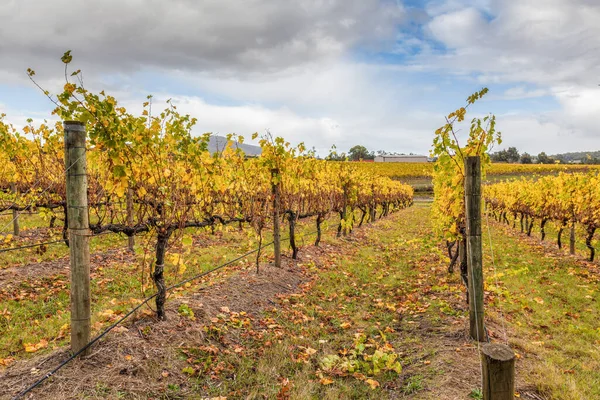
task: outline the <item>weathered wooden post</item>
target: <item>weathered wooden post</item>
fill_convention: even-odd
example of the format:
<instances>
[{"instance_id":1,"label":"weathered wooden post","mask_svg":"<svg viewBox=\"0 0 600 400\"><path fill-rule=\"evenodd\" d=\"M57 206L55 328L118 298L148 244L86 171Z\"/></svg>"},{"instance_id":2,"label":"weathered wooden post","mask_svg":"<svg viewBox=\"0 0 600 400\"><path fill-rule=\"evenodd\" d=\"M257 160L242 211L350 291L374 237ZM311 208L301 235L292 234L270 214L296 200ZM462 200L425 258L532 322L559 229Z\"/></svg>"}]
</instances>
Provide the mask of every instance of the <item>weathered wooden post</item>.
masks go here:
<instances>
[{"instance_id":1,"label":"weathered wooden post","mask_svg":"<svg viewBox=\"0 0 600 400\"><path fill-rule=\"evenodd\" d=\"M66 197L68 221L71 276L71 351L76 352L83 348L90 341L90 285L89 222L87 193L86 156L86 134L84 124L76 121L65 121L64 126L66 178Z\"/></svg>"},{"instance_id":2,"label":"weathered wooden post","mask_svg":"<svg viewBox=\"0 0 600 400\"><path fill-rule=\"evenodd\" d=\"M339 213L340 215L340 221L337 232L337 237L341 237L342 233L345 237L347 233L347 228L346 224L348 203L348 185L346 182L343 186L343 194L342 207Z\"/></svg>"},{"instance_id":3,"label":"weathered wooden post","mask_svg":"<svg viewBox=\"0 0 600 400\"><path fill-rule=\"evenodd\" d=\"M15 236L19 236L20 234L19 217L19 213L18 211L15 207L12 211L13 223L13 235ZM15 200L14 205L16 208L17 204L16 205L17 192L16 183L12 181L11 186L11 190L15 197Z\"/></svg>"},{"instance_id":4,"label":"weathered wooden post","mask_svg":"<svg viewBox=\"0 0 600 400\"><path fill-rule=\"evenodd\" d=\"M130 186L127 191L126 202L126 209L127 225L132 228L134 219L133 216L133 190ZM130 252L134 252L135 239L133 235L128 236L128 248Z\"/></svg>"},{"instance_id":5,"label":"weathered wooden post","mask_svg":"<svg viewBox=\"0 0 600 400\"><path fill-rule=\"evenodd\" d=\"M484 400L514 400L515 387L514 383L515 377L515 355L512 349L506 345L487 343L481 347L482 370L483 386L482 391Z\"/></svg>"},{"instance_id":6,"label":"weathered wooden post","mask_svg":"<svg viewBox=\"0 0 600 400\"><path fill-rule=\"evenodd\" d=\"M281 268L281 248L280 225L280 180L279 171L276 167L271 170L272 185L273 203L273 232L274 254L274 262L276 267Z\"/></svg>"},{"instance_id":7,"label":"weathered wooden post","mask_svg":"<svg viewBox=\"0 0 600 400\"><path fill-rule=\"evenodd\" d=\"M375 186L373 183L371 187L372 192L371 201L370 218L370 222L374 222L376 218L376 210L377 208L375 200Z\"/></svg>"},{"instance_id":8,"label":"weathered wooden post","mask_svg":"<svg viewBox=\"0 0 600 400\"><path fill-rule=\"evenodd\" d=\"M470 326L470 336L475 340L482 341L486 341L486 335L484 327L484 309L482 257L481 224L481 162L479 156L470 156L465 159L465 199L466 221L468 285Z\"/></svg>"},{"instance_id":9,"label":"weathered wooden post","mask_svg":"<svg viewBox=\"0 0 600 400\"><path fill-rule=\"evenodd\" d=\"M298 252L298 248L296 244L295 236L296 214L296 213L292 211L288 211L289 233L289 238L290 246L292 250L292 259L296 260L297 258Z\"/></svg>"},{"instance_id":10,"label":"weathered wooden post","mask_svg":"<svg viewBox=\"0 0 600 400\"><path fill-rule=\"evenodd\" d=\"M317 216L316 222L317 234L314 246L319 246L319 244L321 240L322 232L321 226L324 220L325 216L323 213L319 212Z\"/></svg>"},{"instance_id":11,"label":"weathered wooden post","mask_svg":"<svg viewBox=\"0 0 600 400\"><path fill-rule=\"evenodd\" d=\"M575 223L574 219L571 223L570 234L570 254L573 255L575 254L575 244L576 240L575 231Z\"/></svg>"}]
</instances>

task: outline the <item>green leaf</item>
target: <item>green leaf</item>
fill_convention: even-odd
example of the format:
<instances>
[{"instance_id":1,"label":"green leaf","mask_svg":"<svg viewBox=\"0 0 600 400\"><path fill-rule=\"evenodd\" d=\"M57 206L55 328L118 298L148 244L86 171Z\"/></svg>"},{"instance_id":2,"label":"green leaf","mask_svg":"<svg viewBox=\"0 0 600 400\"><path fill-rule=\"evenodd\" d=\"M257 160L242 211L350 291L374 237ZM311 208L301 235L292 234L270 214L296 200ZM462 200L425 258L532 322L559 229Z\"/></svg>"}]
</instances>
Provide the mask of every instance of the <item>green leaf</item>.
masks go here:
<instances>
[{"instance_id":1,"label":"green leaf","mask_svg":"<svg viewBox=\"0 0 600 400\"><path fill-rule=\"evenodd\" d=\"M187 235L184 235L182 239L182 243L184 247L189 247L193 245L193 240L191 236Z\"/></svg>"},{"instance_id":2,"label":"green leaf","mask_svg":"<svg viewBox=\"0 0 600 400\"><path fill-rule=\"evenodd\" d=\"M65 52L61 58L61 61L66 64L69 64L72 60L71 50L67 50L69 51Z\"/></svg>"},{"instance_id":3,"label":"green leaf","mask_svg":"<svg viewBox=\"0 0 600 400\"><path fill-rule=\"evenodd\" d=\"M195 373L195 372L194 368L190 367L186 367L182 369L182 373L184 373L190 375L194 375Z\"/></svg>"}]
</instances>

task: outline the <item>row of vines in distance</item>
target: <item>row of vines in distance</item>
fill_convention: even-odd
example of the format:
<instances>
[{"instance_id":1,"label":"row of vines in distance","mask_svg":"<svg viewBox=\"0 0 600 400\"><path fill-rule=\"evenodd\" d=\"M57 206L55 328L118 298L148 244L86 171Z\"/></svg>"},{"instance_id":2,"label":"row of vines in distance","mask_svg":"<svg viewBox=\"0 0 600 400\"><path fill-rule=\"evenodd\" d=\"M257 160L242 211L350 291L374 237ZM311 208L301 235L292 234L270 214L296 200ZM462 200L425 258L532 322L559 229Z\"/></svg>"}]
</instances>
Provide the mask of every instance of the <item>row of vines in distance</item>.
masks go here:
<instances>
[{"instance_id":1,"label":"row of vines in distance","mask_svg":"<svg viewBox=\"0 0 600 400\"><path fill-rule=\"evenodd\" d=\"M517 164L491 163L487 171L488 176L528 175L541 174L550 174L554 175L563 172L579 172L598 171L600 166L596 165L562 164ZM389 162L360 162L359 164L361 169L381 176L385 176L394 179L429 178L434 176L434 163L411 163Z\"/></svg>"},{"instance_id":2,"label":"row of vines in distance","mask_svg":"<svg viewBox=\"0 0 600 400\"><path fill-rule=\"evenodd\" d=\"M562 248L562 234L569 225L580 224L586 229L586 245L590 251L589 260L594 261L595 249L592 243L596 231L600 226L600 174L591 172L587 174L568 174L562 173L557 176L549 176L527 179L521 179L499 183L485 187L484 194L486 204L496 216L498 220L515 225L519 222L521 230L530 235L535 222L539 223L543 241L545 237L545 226L550 220L558 226L557 245Z\"/></svg>"}]
</instances>

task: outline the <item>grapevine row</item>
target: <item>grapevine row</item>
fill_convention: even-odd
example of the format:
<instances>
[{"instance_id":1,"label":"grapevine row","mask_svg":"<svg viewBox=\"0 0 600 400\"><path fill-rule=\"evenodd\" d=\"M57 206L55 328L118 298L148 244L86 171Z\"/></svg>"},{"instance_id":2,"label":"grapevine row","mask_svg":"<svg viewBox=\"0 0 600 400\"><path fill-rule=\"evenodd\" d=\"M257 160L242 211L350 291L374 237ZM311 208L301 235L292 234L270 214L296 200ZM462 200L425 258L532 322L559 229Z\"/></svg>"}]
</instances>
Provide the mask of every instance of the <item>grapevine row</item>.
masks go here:
<instances>
[{"instance_id":1,"label":"grapevine row","mask_svg":"<svg viewBox=\"0 0 600 400\"><path fill-rule=\"evenodd\" d=\"M536 174L541 175L547 174L554 175L560 172L576 172L585 173L591 171L598 171L600 166L596 165L574 164L518 164L494 163L489 165L487 173L488 176L504 177L510 175ZM360 162L360 168L372 173L394 179L430 178L434 176L435 163L406 163L384 162Z\"/></svg>"},{"instance_id":2,"label":"grapevine row","mask_svg":"<svg viewBox=\"0 0 600 400\"><path fill-rule=\"evenodd\" d=\"M569 224L580 224L586 228L586 245L590 252L589 260L594 261L595 251L592 242L595 232L600 226L600 177L599 173L577 174L570 174L562 173L556 176L547 176L536 179L522 179L494 184L486 187L484 191L484 197L487 205L499 220L509 223L508 217L512 217L514 226L518 220L522 229L530 235L535 222L539 222L543 241L546 235L545 230L547 222L552 221L559 227L557 241L559 248L562 247L561 237L564 230Z\"/></svg>"}]
</instances>

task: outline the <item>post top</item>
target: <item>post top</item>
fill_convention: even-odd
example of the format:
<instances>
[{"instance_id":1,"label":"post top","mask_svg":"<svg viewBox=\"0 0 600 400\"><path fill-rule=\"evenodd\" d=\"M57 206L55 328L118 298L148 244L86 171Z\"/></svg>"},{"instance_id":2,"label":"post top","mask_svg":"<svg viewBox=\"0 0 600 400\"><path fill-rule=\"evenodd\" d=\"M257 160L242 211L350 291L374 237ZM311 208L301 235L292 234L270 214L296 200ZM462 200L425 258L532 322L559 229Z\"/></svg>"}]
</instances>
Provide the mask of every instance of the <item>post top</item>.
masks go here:
<instances>
[{"instance_id":1,"label":"post top","mask_svg":"<svg viewBox=\"0 0 600 400\"><path fill-rule=\"evenodd\" d=\"M83 122L79 121L63 121L63 126L65 130L78 131L85 131L85 125Z\"/></svg>"},{"instance_id":2,"label":"post top","mask_svg":"<svg viewBox=\"0 0 600 400\"><path fill-rule=\"evenodd\" d=\"M495 360L502 361L507 361L511 360L515 358L515 354L513 350L509 347L505 345L496 343L488 343L483 345L481 350L483 354Z\"/></svg>"},{"instance_id":3,"label":"post top","mask_svg":"<svg viewBox=\"0 0 600 400\"><path fill-rule=\"evenodd\" d=\"M464 162L467 164L476 165L480 163L481 162L481 158L479 155L476 155L472 156L467 156L464 158Z\"/></svg>"}]
</instances>

